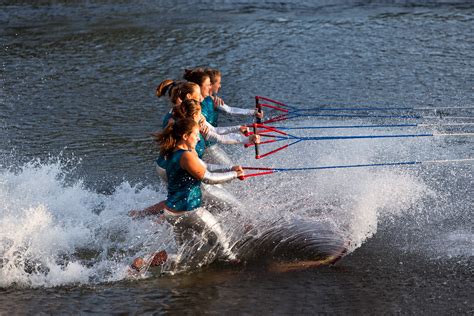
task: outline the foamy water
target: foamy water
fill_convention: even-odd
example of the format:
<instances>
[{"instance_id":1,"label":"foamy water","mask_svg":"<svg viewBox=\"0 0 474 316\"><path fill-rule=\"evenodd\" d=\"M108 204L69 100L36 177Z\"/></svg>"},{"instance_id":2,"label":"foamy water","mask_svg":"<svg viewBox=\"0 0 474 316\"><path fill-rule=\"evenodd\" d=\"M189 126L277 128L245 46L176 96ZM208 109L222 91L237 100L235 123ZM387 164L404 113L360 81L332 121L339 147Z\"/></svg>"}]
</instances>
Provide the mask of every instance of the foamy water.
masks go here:
<instances>
[{"instance_id":1,"label":"foamy water","mask_svg":"<svg viewBox=\"0 0 474 316\"><path fill-rule=\"evenodd\" d=\"M152 219L132 220L127 215L128 210L144 208L165 198L165 192L159 185L155 187L135 185L124 182L114 188L109 195L99 194L85 187L81 180L71 180L75 169L70 167L71 163L57 158L45 162L33 161L13 170L5 169L0 173L0 259L0 286L5 287L13 285L37 287L73 284L89 284L120 280L128 277L127 268L133 258L163 249L176 253L186 251L176 249L171 228ZM255 226L257 235L276 223L282 227L298 221L310 223L324 223L325 227L332 227L350 243L349 251L353 251L377 232L379 221L386 219L396 220L399 215L410 212L421 200L436 196L434 192L409 169L369 169L322 171L308 173L278 174L231 184L227 188L243 201L242 209L222 213L216 216L237 244L245 235L243 222ZM290 150L281 153L278 158L258 162L266 165L287 164L313 165L353 163L352 155L368 160L380 150L365 141L358 144L347 143L343 146L328 144L306 148L309 154L293 159L295 153ZM252 153L239 151L244 161ZM450 251L449 256L467 254L462 251L455 252ZM470 239L463 236L461 242L466 243Z\"/></svg>"},{"instance_id":2,"label":"foamy water","mask_svg":"<svg viewBox=\"0 0 474 316\"><path fill-rule=\"evenodd\" d=\"M133 221L125 214L134 207L144 206L144 202L162 198L163 194L148 188L136 189L125 182L116 187L112 195L97 194L85 188L81 181L70 183L64 178L66 174L59 161L42 163L36 161L25 165L17 172L3 170L0 175L0 199L1 203L0 222L0 254L1 259L0 278L1 286L5 287L13 284L28 286L52 286L76 283L84 284L122 279L125 268L130 262L131 256L143 254L149 247L157 247L156 241L148 236L152 233L159 237L159 233L164 230L161 226L156 228L153 222L143 221Z\"/></svg>"},{"instance_id":3,"label":"foamy water","mask_svg":"<svg viewBox=\"0 0 474 316\"><path fill-rule=\"evenodd\" d=\"M245 192L239 197L246 200L248 204L255 206L251 215L258 216L269 213L269 217L285 216L285 214L303 214L308 218L316 218L329 219L334 222L347 233L346 238L351 241L352 250L360 246L377 232L378 223L383 220L394 219L407 214L417 217L419 206L437 198L437 192L417 173L416 168L377 168L346 169L288 172L249 180L250 184L243 184L251 193L242 189L237 192ZM364 141L356 140L309 142L301 143L258 161L253 160L253 152L238 152L239 162L246 166L253 161L253 165L279 167L307 167L421 160L431 156L438 145L437 141L422 139L415 140L375 140ZM325 130L303 131L304 136L380 135L399 134L406 131L380 129L376 130L362 129L360 130ZM318 122L312 121L300 121L297 126L328 125L325 121ZM267 148L261 145L260 151L267 152L274 148ZM332 125L343 125L348 123L333 121ZM425 131L415 129L408 132L421 133Z\"/></svg>"}]
</instances>

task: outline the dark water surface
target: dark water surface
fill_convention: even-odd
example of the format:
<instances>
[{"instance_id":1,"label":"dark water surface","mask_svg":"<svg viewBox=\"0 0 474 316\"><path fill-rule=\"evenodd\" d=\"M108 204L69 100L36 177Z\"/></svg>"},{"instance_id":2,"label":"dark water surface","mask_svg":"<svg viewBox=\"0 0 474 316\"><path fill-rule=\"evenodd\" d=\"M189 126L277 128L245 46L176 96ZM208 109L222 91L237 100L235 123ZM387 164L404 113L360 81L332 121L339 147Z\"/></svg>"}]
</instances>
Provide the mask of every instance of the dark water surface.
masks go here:
<instances>
[{"instance_id":1,"label":"dark water surface","mask_svg":"<svg viewBox=\"0 0 474 316\"><path fill-rule=\"evenodd\" d=\"M141 251L134 248L138 244L155 250L160 237L152 223L131 223L125 216L129 209L147 206L165 194L152 168L156 150L148 135L159 127L169 102L155 98L154 89L161 80L181 77L184 68L207 64L223 71L222 96L230 106L253 108L255 95L262 95L304 107L422 107L420 120L365 118L361 119L307 118L300 122L285 122L286 126L415 123L431 125L406 131L392 130L337 131L337 135L434 132L445 133L472 133L474 99L474 5L469 1L179 1L137 1L72 3L68 1L0 1L0 314L75 313L270 314L438 314L474 314L473 287L473 162L402 169L325 171L320 173L280 174L228 185L231 192L246 202L244 215L262 226L281 216L283 224L293 220L328 220L345 229L354 247L336 266L281 273L267 270L266 266L213 264L201 270L131 281L123 273L128 262ZM294 167L375 162L471 158L474 154L473 138L461 136L429 139L306 143L260 161L260 165ZM8 263L16 260L40 261L49 268L49 273L26 274ZM225 148L238 163L256 165L251 153L240 147ZM72 256L77 249L95 249L97 255L85 265ZM237 124L248 119L221 115L221 125ZM448 108L441 119L429 109ZM222 221L232 227L233 216L228 214ZM117 255L115 248L128 249Z\"/></svg>"}]
</instances>

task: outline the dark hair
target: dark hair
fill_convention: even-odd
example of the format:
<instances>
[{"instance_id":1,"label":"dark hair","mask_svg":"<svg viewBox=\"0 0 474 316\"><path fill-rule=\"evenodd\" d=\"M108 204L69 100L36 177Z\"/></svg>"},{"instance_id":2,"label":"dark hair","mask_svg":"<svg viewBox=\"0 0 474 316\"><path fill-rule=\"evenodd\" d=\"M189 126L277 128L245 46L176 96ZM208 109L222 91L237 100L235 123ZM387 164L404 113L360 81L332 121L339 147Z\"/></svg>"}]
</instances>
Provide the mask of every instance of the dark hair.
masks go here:
<instances>
[{"instance_id":1,"label":"dark hair","mask_svg":"<svg viewBox=\"0 0 474 316\"><path fill-rule=\"evenodd\" d=\"M183 77L186 80L197 84L200 86L203 84L206 78L210 78L209 74L206 73L203 68L196 68L192 69L185 69Z\"/></svg>"},{"instance_id":2,"label":"dark hair","mask_svg":"<svg viewBox=\"0 0 474 316\"><path fill-rule=\"evenodd\" d=\"M186 82L182 81L176 81L168 79L167 79L163 81L157 86L157 87L155 92L157 97L160 97L165 95L167 93L170 99L173 104L176 104L180 94L181 86Z\"/></svg>"},{"instance_id":3,"label":"dark hair","mask_svg":"<svg viewBox=\"0 0 474 316\"><path fill-rule=\"evenodd\" d=\"M190 118L191 118L197 113L201 110L201 106L199 102L195 100L189 99L185 99L179 106L175 106L173 110L174 117L177 119Z\"/></svg>"},{"instance_id":4,"label":"dark hair","mask_svg":"<svg viewBox=\"0 0 474 316\"><path fill-rule=\"evenodd\" d=\"M175 81L170 79L165 79L167 80L162 81L157 87L155 92L157 97L160 97L164 95L168 92L168 96L170 94L171 90L171 88L175 86Z\"/></svg>"},{"instance_id":5,"label":"dark hair","mask_svg":"<svg viewBox=\"0 0 474 316\"><path fill-rule=\"evenodd\" d=\"M165 157L169 157L169 156L173 151L176 146L177 142L183 138L183 136L192 133L193 128L199 127L197 123L192 119L188 118L184 118L169 124L163 131L155 133L152 135L155 141L158 145L160 149L160 154Z\"/></svg>"},{"instance_id":6,"label":"dark hair","mask_svg":"<svg viewBox=\"0 0 474 316\"><path fill-rule=\"evenodd\" d=\"M178 104L178 97L182 101L186 99L187 94L192 94L196 88L199 88L199 85L197 83L181 81L176 81L168 79L161 82L157 87L155 92L158 98L159 97L163 96L167 93L170 99L173 104Z\"/></svg>"},{"instance_id":7,"label":"dark hair","mask_svg":"<svg viewBox=\"0 0 474 316\"><path fill-rule=\"evenodd\" d=\"M207 66L204 70L209 76L211 83L212 84L213 84L217 81L217 77L222 77L222 76L221 72L217 69L212 68L208 67Z\"/></svg>"}]
</instances>

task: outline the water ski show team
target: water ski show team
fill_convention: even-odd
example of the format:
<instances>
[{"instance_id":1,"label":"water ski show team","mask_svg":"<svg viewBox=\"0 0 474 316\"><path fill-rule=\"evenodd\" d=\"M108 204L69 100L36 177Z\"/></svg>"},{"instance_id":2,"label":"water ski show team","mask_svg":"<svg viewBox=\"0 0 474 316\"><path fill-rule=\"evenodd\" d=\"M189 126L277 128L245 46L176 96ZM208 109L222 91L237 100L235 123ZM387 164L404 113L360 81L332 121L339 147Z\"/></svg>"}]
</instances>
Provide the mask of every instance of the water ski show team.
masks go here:
<instances>
[{"instance_id":1,"label":"water ski show team","mask_svg":"<svg viewBox=\"0 0 474 316\"><path fill-rule=\"evenodd\" d=\"M233 180L266 175L278 172L285 172L351 168L365 168L447 163L472 163L474 158L436 160L384 162L326 166L309 166L290 168L245 167L234 165L218 144L242 144L246 147L254 146L256 159L262 158L304 141L323 141L332 140L449 137L473 137L473 133L462 131L451 133L436 132L331 136L300 136L292 134L291 130L354 129L393 129L442 127L461 128L472 126L473 122L443 122L445 115L452 120L472 120L472 116L453 116L437 110L472 111L473 107L446 106L441 108L405 107L319 107L303 108L273 100L265 97L256 96L256 108L245 109L228 106L217 94L221 86L221 73L216 69L200 67L184 71L183 81L165 80L157 86L156 96L168 96L173 107L165 114L162 124L162 130L152 134L160 152L156 164L158 173L168 188L167 199L142 210L131 210L128 215L135 218L158 215L172 225L177 246L182 246L189 238L189 231L213 233L225 260L237 262L241 259L266 256L283 258L287 263L281 262L285 269L293 265L316 266L323 264L332 264L344 256L350 243L335 230L322 223L286 223L278 227L272 227L254 239L243 239L239 245L232 245L227 235L216 218L209 211L217 208L207 206L238 206L240 202L219 185ZM304 117L340 118L413 119L435 119L435 123L399 123L393 124L302 126L293 127L272 125L273 123ZM158 266L171 261L165 249L151 254L146 258L136 258L131 265L131 271L142 271L150 266ZM217 126L219 112L255 118L255 123L224 127ZM263 107L279 114L264 120ZM278 146L264 153L259 148L266 144L273 144ZM409 111L415 114L403 115L395 112L400 111ZM435 111L435 116L426 115ZM293 241L287 245L284 241ZM424 115L416 114L421 111Z\"/></svg>"},{"instance_id":2,"label":"water ski show team","mask_svg":"<svg viewBox=\"0 0 474 316\"><path fill-rule=\"evenodd\" d=\"M152 135L159 148L159 157L156 161L156 170L168 188L167 199L142 210L133 210L129 212L130 217L137 218L153 215L158 215L172 225L177 244L182 245L185 241L185 229L206 230L214 234L226 259L232 261L239 261L236 255L232 250L228 237L215 217L203 205L203 194L209 196L215 201L223 198L212 194L214 185L222 184L239 178L244 179L245 171L241 166L233 164L226 154L217 144L254 144L260 141L259 135L249 133L249 128L245 125L217 127L219 111L234 115L252 116L261 119L264 113L257 108L245 109L227 106L217 93L221 87L221 72L215 69L199 67L185 70L184 81L166 80L159 84L156 90L157 97L168 96L173 106L163 119L162 130ZM168 260L168 255L164 249L152 255L147 259L137 257L131 265L134 270L140 271L149 266L161 265ZM223 202L232 202L232 197Z\"/></svg>"}]
</instances>

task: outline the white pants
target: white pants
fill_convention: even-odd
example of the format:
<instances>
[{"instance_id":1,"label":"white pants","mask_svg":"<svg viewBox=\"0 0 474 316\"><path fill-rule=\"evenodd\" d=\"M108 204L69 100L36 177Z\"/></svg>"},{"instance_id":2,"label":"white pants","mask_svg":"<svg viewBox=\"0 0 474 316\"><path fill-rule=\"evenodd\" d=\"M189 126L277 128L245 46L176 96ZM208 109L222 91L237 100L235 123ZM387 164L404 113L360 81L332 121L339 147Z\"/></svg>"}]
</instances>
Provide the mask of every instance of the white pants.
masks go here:
<instances>
[{"instance_id":1,"label":"white pants","mask_svg":"<svg viewBox=\"0 0 474 316\"><path fill-rule=\"evenodd\" d=\"M203 155L204 160L208 163L228 166L233 165L233 162L223 149L216 144L213 144L205 149L204 156Z\"/></svg>"},{"instance_id":2,"label":"white pants","mask_svg":"<svg viewBox=\"0 0 474 316\"><path fill-rule=\"evenodd\" d=\"M204 231L212 232L217 239L218 243L222 246L223 252L228 258L232 260L236 259L235 255L232 251L230 241L222 229L216 218L209 212L202 207L195 210L179 214L176 214L167 210L164 210L165 219L174 227L174 230L177 244L182 245L187 239L192 238L193 232L201 233Z\"/></svg>"}]
</instances>

